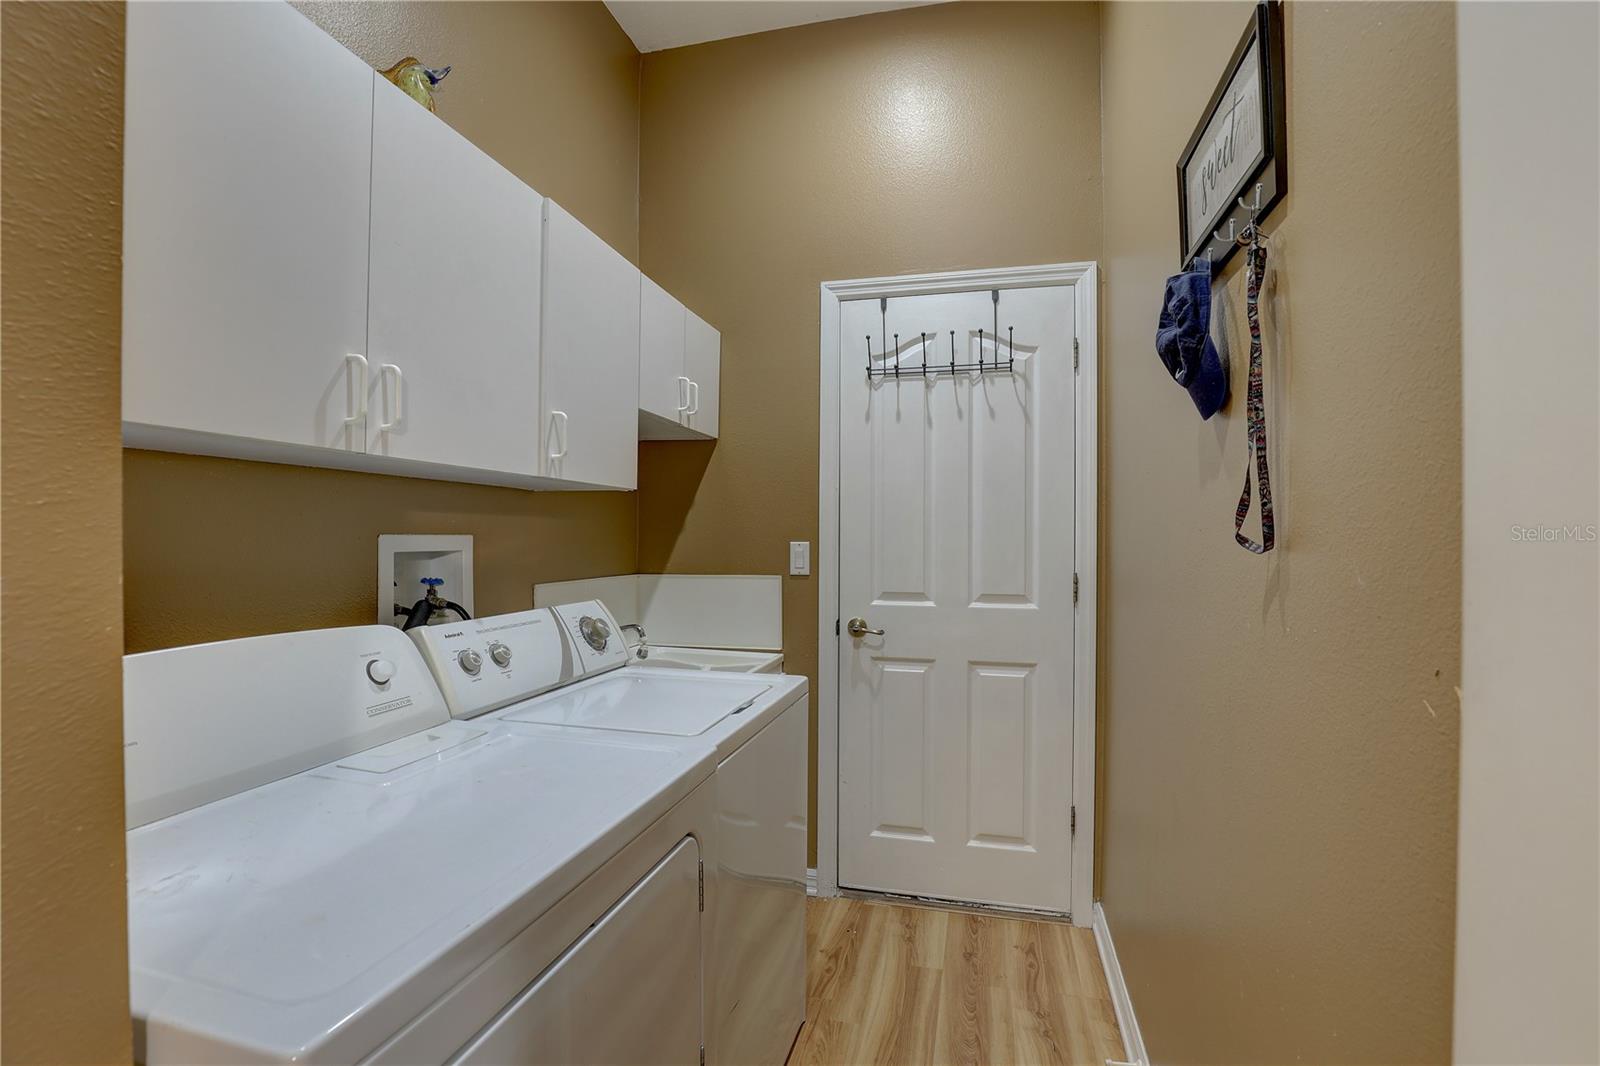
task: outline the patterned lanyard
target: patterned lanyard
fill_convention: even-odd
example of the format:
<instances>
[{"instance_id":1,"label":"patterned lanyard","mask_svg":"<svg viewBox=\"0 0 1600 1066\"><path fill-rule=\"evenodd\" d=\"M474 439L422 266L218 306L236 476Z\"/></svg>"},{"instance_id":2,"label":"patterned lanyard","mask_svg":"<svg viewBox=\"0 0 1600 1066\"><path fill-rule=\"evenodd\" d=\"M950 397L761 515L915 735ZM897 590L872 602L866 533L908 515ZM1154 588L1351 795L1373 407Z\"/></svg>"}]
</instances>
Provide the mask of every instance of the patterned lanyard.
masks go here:
<instances>
[{"instance_id":1,"label":"patterned lanyard","mask_svg":"<svg viewBox=\"0 0 1600 1066\"><path fill-rule=\"evenodd\" d=\"M1263 554L1274 549L1275 533L1267 454L1267 438L1263 397L1262 347L1258 305L1259 293L1267 258L1266 249L1253 232L1247 250L1247 316L1251 340L1247 400L1247 430L1250 452L1253 456L1259 482L1262 538L1258 544L1242 532L1251 501L1251 474L1248 459L1243 490L1235 514L1235 540L1254 554Z\"/></svg>"}]
</instances>

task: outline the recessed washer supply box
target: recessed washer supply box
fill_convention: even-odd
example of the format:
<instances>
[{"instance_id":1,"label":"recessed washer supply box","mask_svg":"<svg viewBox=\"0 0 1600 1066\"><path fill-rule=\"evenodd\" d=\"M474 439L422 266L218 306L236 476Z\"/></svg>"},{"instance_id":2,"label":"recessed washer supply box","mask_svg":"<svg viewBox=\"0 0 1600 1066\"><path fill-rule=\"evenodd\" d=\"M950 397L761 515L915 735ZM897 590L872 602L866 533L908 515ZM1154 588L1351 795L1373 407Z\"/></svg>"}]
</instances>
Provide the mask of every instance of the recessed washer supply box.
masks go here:
<instances>
[{"instance_id":1,"label":"recessed washer supply box","mask_svg":"<svg viewBox=\"0 0 1600 1066\"><path fill-rule=\"evenodd\" d=\"M393 611L395 606L409 608L426 594L427 588L422 582L425 577L443 580L438 591L443 598L460 604L470 613L475 614L474 595L473 540L472 535L381 534L378 538L377 604L377 623L399 627L405 619Z\"/></svg>"}]
</instances>

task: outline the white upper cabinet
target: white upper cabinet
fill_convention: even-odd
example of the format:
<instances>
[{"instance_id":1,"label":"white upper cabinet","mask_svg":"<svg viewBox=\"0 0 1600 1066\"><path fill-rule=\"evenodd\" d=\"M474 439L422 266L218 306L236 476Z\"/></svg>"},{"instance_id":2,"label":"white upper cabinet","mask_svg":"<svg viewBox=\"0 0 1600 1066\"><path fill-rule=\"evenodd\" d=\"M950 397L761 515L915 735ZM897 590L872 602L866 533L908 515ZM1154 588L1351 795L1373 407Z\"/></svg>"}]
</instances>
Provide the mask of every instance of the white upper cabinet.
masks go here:
<instances>
[{"instance_id":1,"label":"white upper cabinet","mask_svg":"<svg viewBox=\"0 0 1600 1066\"><path fill-rule=\"evenodd\" d=\"M127 445L527 487L636 488L639 427L649 409L679 437L716 434L717 335L633 266L563 209L547 201L285 3L144 3L127 8L123 298L123 425Z\"/></svg>"},{"instance_id":2,"label":"white upper cabinet","mask_svg":"<svg viewBox=\"0 0 1600 1066\"><path fill-rule=\"evenodd\" d=\"M640 333L640 274L638 269L554 202L545 200L541 441L544 476L593 486L632 489L636 487Z\"/></svg>"},{"instance_id":3,"label":"white upper cabinet","mask_svg":"<svg viewBox=\"0 0 1600 1066\"><path fill-rule=\"evenodd\" d=\"M692 430L707 437L715 438L718 434L718 419L720 384L720 333L692 312L687 312L685 350L685 374L690 380L689 408L686 412L686 425Z\"/></svg>"},{"instance_id":4,"label":"white upper cabinet","mask_svg":"<svg viewBox=\"0 0 1600 1066\"><path fill-rule=\"evenodd\" d=\"M641 282L641 318L640 385L638 429L640 439L703 439L716 437L720 366L720 334L646 276Z\"/></svg>"},{"instance_id":5,"label":"white upper cabinet","mask_svg":"<svg viewBox=\"0 0 1600 1066\"><path fill-rule=\"evenodd\" d=\"M127 6L124 219L123 415L127 440L134 445L227 451L205 441L211 434L288 445L360 450L364 442L360 413L361 358L366 353L369 180L371 176L372 69L284 3L135 3Z\"/></svg>"},{"instance_id":6,"label":"white upper cabinet","mask_svg":"<svg viewBox=\"0 0 1600 1066\"><path fill-rule=\"evenodd\" d=\"M483 471L532 476L540 475L540 324L542 197L435 116L383 78L375 78L372 130L371 288L368 307L370 376L366 436L369 453Z\"/></svg>"},{"instance_id":7,"label":"white upper cabinet","mask_svg":"<svg viewBox=\"0 0 1600 1066\"><path fill-rule=\"evenodd\" d=\"M641 278L641 319L639 421L640 436L649 440L658 433L664 436L681 436L681 421L689 406L689 379L684 371L686 308L647 276Z\"/></svg>"}]
</instances>

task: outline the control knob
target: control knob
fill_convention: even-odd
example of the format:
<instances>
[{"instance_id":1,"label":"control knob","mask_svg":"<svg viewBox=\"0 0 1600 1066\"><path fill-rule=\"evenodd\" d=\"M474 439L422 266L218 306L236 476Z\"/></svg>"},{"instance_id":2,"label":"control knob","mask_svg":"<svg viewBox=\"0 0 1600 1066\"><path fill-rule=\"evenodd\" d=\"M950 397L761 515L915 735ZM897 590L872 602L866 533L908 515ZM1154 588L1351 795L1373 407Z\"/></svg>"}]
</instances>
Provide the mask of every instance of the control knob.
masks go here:
<instances>
[{"instance_id":1,"label":"control knob","mask_svg":"<svg viewBox=\"0 0 1600 1066\"><path fill-rule=\"evenodd\" d=\"M579 628L580 634L587 644L596 652L604 652L607 647L611 633L610 627L604 619L585 615L579 619Z\"/></svg>"},{"instance_id":2,"label":"control knob","mask_svg":"<svg viewBox=\"0 0 1600 1066\"><path fill-rule=\"evenodd\" d=\"M458 663L463 671L470 675L476 675L480 672L482 665L482 658L479 653L469 647L460 652L457 657Z\"/></svg>"},{"instance_id":3,"label":"control knob","mask_svg":"<svg viewBox=\"0 0 1600 1066\"><path fill-rule=\"evenodd\" d=\"M508 667L512 660L512 650L502 643L494 642L489 645L489 656L495 664L502 668Z\"/></svg>"}]
</instances>

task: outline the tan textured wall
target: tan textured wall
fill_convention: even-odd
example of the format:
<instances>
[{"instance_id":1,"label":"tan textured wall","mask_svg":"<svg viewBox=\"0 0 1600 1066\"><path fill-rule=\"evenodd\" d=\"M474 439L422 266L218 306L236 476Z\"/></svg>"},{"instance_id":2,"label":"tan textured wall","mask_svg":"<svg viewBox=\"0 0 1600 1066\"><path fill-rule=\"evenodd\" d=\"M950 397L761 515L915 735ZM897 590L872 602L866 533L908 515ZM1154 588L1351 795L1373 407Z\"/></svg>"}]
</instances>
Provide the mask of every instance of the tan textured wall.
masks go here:
<instances>
[{"instance_id":1,"label":"tan textured wall","mask_svg":"<svg viewBox=\"0 0 1600 1066\"><path fill-rule=\"evenodd\" d=\"M645 55L642 83L641 266L722 331L721 441L712 445L646 444L641 450L639 559L641 571L787 573L787 541L817 539L818 285L827 280L987 266L1100 258L1100 180L1097 7L1087 4L951 4L813 25ZM817 588L812 578L789 578L784 592L786 669L817 679ZM815 851L815 782L813 773L811 851ZM812 764L815 768L815 698L813 694Z\"/></svg>"},{"instance_id":2,"label":"tan textured wall","mask_svg":"<svg viewBox=\"0 0 1600 1066\"><path fill-rule=\"evenodd\" d=\"M1232 405L1208 425L1160 366L1151 346L1164 278L1177 267L1174 161L1249 12L1249 6L1109 4L1103 12L1106 297L1103 689L1106 768L1104 903L1150 1053L1155 1062L1445 1062L1450 1058L1461 577L1461 386L1454 10L1449 4L1292 4L1288 8L1290 200L1270 217L1287 371L1267 386L1283 403L1271 414L1280 550L1263 560L1232 544L1232 514L1245 468L1245 345L1235 344ZM1230 263L1230 290L1243 336L1242 278Z\"/></svg>"},{"instance_id":3,"label":"tan textured wall","mask_svg":"<svg viewBox=\"0 0 1600 1066\"><path fill-rule=\"evenodd\" d=\"M636 496L622 493L543 493L130 450L125 461L126 644L133 651L289 629L369 623L373 618L378 533L471 533L475 538L476 606L481 613L529 608L532 582L633 571L636 557ZM369 63L384 69L405 55L454 66L438 99L438 115L535 188L560 201L628 258L637 259L638 53L602 5L578 3L300 3L296 6Z\"/></svg>"},{"instance_id":4,"label":"tan textured wall","mask_svg":"<svg viewBox=\"0 0 1600 1066\"><path fill-rule=\"evenodd\" d=\"M3 946L0 1060L17 1063L126 1061L131 1054L127 988L121 719L120 460L120 296L123 28L121 4L0 4L4 152L0 172L0 311L4 340L0 374L0 532L5 621L0 654L4 710L0 720L0 908Z\"/></svg>"}]
</instances>

